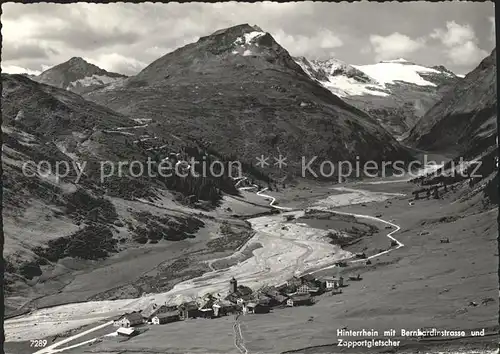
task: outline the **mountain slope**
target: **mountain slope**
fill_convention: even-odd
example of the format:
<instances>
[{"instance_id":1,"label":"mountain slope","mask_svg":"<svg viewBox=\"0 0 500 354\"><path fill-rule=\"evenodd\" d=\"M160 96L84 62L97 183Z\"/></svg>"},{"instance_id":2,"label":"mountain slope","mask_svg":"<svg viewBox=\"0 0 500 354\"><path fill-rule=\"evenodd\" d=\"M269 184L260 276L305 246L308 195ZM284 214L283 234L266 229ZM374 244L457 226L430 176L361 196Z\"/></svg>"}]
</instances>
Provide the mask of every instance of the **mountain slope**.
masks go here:
<instances>
[{"instance_id":1,"label":"mountain slope","mask_svg":"<svg viewBox=\"0 0 500 354\"><path fill-rule=\"evenodd\" d=\"M314 79L335 94L343 98L346 102L367 112L374 117L389 131L395 136L400 136L411 128L430 106L436 102L449 87L461 79L443 67L437 67L429 68L400 59L389 61L385 61L371 65L363 65L357 66L348 64L336 59L322 60L310 60L303 58L296 58L297 63Z\"/></svg>"},{"instance_id":2,"label":"mountain slope","mask_svg":"<svg viewBox=\"0 0 500 354\"><path fill-rule=\"evenodd\" d=\"M444 181L454 182L460 181L463 187L459 196L459 200L478 200L478 205L482 208L498 204L498 156L496 70L496 49L486 58L460 82L456 85L422 117L411 131L405 142L421 149L452 153L457 157L447 163L442 170L443 175L433 178L428 178L428 184ZM462 175L451 172L459 171L459 167L467 171Z\"/></svg>"},{"instance_id":3,"label":"mountain slope","mask_svg":"<svg viewBox=\"0 0 500 354\"><path fill-rule=\"evenodd\" d=\"M94 91L86 95L89 99L131 116L139 118L153 118L163 122L173 134L182 137L189 136L238 159L255 163L257 156L283 153L288 159L289 166L299 167L303 156L308 159L318 155L318 160L327 159L334 161L353 158L357 155L362 159L395 159L408 157L405 150L372 118L339 98L310 78L293 59L286 50L279 45L270 34L250 25L240 25L214 33L164 56L151 64L138 74L119 87Z\"/></svg>"},{"instance_id":4,"label":"mountain slope","mask_svg":"<svg viewBox=\"0 0 500 354\"><path fill-rule=\"evenodd\" d=\"M32 78L34 80L38 82L69 90L77 93L81 93L113 83L118 82L128 77L124 75L107 71L87 62L83 59L79 57L74 57L69 60L53 67Z\"/></svg>"},{"instance_id":5,"label":"mountain slope","mask_svg":"<svg viewBox=\"0 0 500 354\"><path fill-rule=\"evenodd\" d=\"M48 85L39 84L21 75L2 75L3 124L19 130L21 135L28 134L45 143L48 149L57 149L58 154L50 153L46 161L56 161L56 157L66 156L66 160L72 161L76 164L86 164L84 177L88 178L90 183L99 183L110 193L115 192L121 197L130 197L131 190L122 189L124 183L133 183L135 197L152 196L153 187L161 187L196 197L220 199L218 188L229 193L235 193L234 184L229 175L196 177L194 173L181 178L181 174L173 173L171 177L166 173L162 176L154 175L154 168L165 159L188 165L191 159L195 162L202 159L208 163L212 162L216 157L205 151L192 140L180 141L167 132L163 132L158 124L150 119L147 123L137 121L103 106L87 101L77 94ZM148 159L152 161L151 172L144 170L141 174L135 173L129 166L123 165L121 173L117 170L107 178L103 178L105 164L120 161L137 161L149 166ZM35 155L34 161L39 161L44 155L45 149L40 149L40 156L36 156L37 148L27 155ZM13 138L12 141L18 147L24 146L32 147L28 144L17 144ZM199 166L193 166L194 172L199 172ZM225 159L216 159L224 163Z\"/></svg>"},{"instance_id":6,"label":"mountain slope","mask_svg":"<svg viewBox=\"0 0 500 354\"><path fill-rule=\"evenodd\" d=\"M237 194L234 183L229 177L161 176L154 170L159 161L172 160L185 163L193 161L211 161L215 157L190 142L181 142L160 132L155 122L139 123L119 113L85 100L77 94L33 81L22 75L2 75L2 150L3 222L5 237L5 245L7 309L11 312L23 307L34 298L48 296L48 302L59 299L56 294L77 274L95 269L109 257L118 257L135 248L140 254L144 243L149 248L183 240L195 243L207 241L197 238L198 230L204 229L203 235L217 234L221 222L200 212L216 208L223 196L223 192ZM87 297L110 289L104 284L94 288L96 281L86 284ZM150 167L156 175L138 171L129 165L132 160Z\"/></svg>"},{"instance_id":7,"label":"mountain slope","mask_svg":"<svg viewBox=\"0 0 500 354\"><path fill-rule=\"evenodd\" d=\"M475 145L487 146L495 143L496 133L497 104L496 87L496 49L480 63L478 67L465 76L463 80L457 84L420 119L410 133L407 142L421 149L434 150L445 150L463 152L470 149Z\"/></svg>"}]
</instances>

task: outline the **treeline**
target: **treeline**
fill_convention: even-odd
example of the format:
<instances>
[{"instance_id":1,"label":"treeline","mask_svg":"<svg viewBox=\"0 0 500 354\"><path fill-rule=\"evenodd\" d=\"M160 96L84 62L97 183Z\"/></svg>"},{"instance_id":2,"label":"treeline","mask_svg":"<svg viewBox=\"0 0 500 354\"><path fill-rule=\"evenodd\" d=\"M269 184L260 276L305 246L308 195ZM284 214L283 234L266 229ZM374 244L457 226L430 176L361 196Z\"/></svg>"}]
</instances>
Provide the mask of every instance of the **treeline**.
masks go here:
<instances>
[{"instance_id":1,"label":"treeline","mask_svg":"<svg viewBox=\"0 0 500 354\"><path fill-rule=\"evenodd\" d=\"M138 159L144 167L148 165L149 158L151 170L155 174L150 176L147 172L141 170L140 164L126 168L129 173L122 171L121 177L111 176L103 182L108 194L130 199L141 198L149 199L154 197L153 187L163 188L178 193L184 197L177 200L190 204L205 200L214 207L220 203L223 193L234 195L240 194L231 176L228 172L231 166L229 161L219 159L194 144L176 149L172 147L163 148L161 151L149 150L145 144L137 144L142 151L142 156ZM195 162L193 167L178 168L183 174L176 173L175 165L178 161L189 164ZM160 163L166 159L171 160L169 165L163 164L163 167L172 168L160 174ZM214 164L214 160L220 162ZM131 182L134 187L130 188Z\"/></svg>"},{"instance_id":2,"label":"treeline","mask_svg":"<svg viewBox=\"0 0 500 354\"><path fill-rule=\"evenodd\" d=\"M206 153L217 157L223 161L239 161L242 167L242 172L247 173L252 176L257 180L262 181L268 183L272 182L272 178L267 174L260 169L255 166L250 162L250 163L243 161L239 160L236 155L225 155L217 151L206 144L199 143L202 147Z\"/></svg>"},{"instance_id":3,"label":"treeline","mask_svg":"<svg viewBox=\"0 0 500 354\"><path fill-rule=\"evenodd\" d=\"M217 160L212 156L203 152L199 147L183 147L183 156L178 160L185 161L190 164L194 162L194 166L190 167L195 173L187 170L182 177L174 171L169 171L171 176L157 176L158 181L165 185L167 189L178 192L187 197L189 202L196 202L200 200L208 201L213 205L218 204L222 197L223 192L228 194L235 195L239 194L233 180L228 172L231 167L229 161L220 161L221 165L212 163ZM167 156L153 152L149 157L158 164ZM176 162L174 159L172 166ZM204 166L206 167L204 172Z\"/></svg>"},{"instance_id":4,"label":"treeline","mask_svg":"<svg viewBox=\"0 0 500 354\"><path fill-rule=\"evenodd\" d=\"M211 205L218 205L224 192L231 195L238 195L239 191L235 186L235 182L233 178L244 172L252 176L257 180L269 184L273 181L271 178L251 163L241 161L234 155L225 155L216 150L204 143L192 137L188 139L189 143L182 147L180 154L183 156L179 160L184 160L190 163L195 160L194 170L197 176L189 172L185 177L172 173L172 176L164 177L158 176L157 181L164 185L167 189L181 193L189 203L202 200L209 201ZM169 151L164 148L162 152L153 150L147 151L146 155L158 164L170 154L180 153L178 151ZM230 170L236 166L239 162L242 171Z\"/></svg>"},{"instance_id":5,"label":"treeline","mask_svg":"<svg viewBox=\"0 0 500 354\"><path fill-rule=\"evenodd\" d=\"M471 186L473 186L483 179L487 177L496 170L496 161L497 153L496 149L491 149L488 153L483 156L477 161L464 166L463 171L460 172L460 158L448 161L445 165L435 172L431 172L426 175L414 178L411 182L421 184L422 186L440 184L449 185L468 180ZM453 173L450 173L453 169L457 170Z\"/></svg>"},{"instance_id":6,"label":"treeline","mask_svg":"<svg viewBox=\"0 0 500 354\"><path fill-rule=\"evenodd\" d=\"M165 146L160 150L142 142L133 144L125 138L124 146L134 152L136 164L123 166L122 171L115 170L100 183L107 195L130 199L140 198L151 200L155 198L155 188L166 189L177 193L183 198L176 198L179 201L191 204L200 201L206 201L213 206L218 205L224 193L235 195L239 194L231 175L227 172L231 166L229 161L217 158L194 144L178 146L170 145ZM93 161L88 161L87 168L87 176L95 182L100 177L98 164L94 166ZM184 170L180 168L181 174L176 173L175 165L179 161L190 164L194 161L193 172L190 167ZM164 170L160 171L160 165L165 159L169 159L170 164L161 164ZM85 176L80 183L85 183ZM150 167L152 174L147 173ZM213 164L214 160L220 162ZM110 170L103 173L110 173Z\"/></svg>"},{"instance_id":7,"label":"treeline","mask_svg":"<svg viewBox=\"0 0 500 354\"><path fill-rule=\"evenodd\" d=\"M152 243L156 243L162 239L173 241L179 241L188 238L194 238L197 231L205 225L201 220L194 217L190 217L156 216L148 212L135 212L134 216L143 226L135 227L129 224L129 228L133 233L133 241L143 244L148 242Z\"/></svg>"}]
</instances>

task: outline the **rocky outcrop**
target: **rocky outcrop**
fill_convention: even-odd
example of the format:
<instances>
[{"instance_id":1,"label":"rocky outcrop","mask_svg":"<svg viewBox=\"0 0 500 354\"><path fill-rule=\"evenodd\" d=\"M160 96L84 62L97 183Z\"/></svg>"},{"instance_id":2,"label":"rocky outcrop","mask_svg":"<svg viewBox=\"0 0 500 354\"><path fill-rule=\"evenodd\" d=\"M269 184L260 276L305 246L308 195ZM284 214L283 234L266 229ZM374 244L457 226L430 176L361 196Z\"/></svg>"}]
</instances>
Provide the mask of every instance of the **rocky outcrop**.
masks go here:
<instances>
[{"instance_id":1,"label":"rocky outcrop","mask_svg":"<svg viewBox=\"0 0 500 354\"><path fill-rule=\"evenodd\" d=\"M89 63L80 57L74 57L69 60L53 67L43 72L39 75L29 77L33 80L46 84L78 93L83 93L101 87L124 80L127 76L120 74L107 71Z\"/></svg>"},{"instance_id":2,"label":"rocky outcrop","mask_svg":"<svg viewBox=\"0 0 500 354\"><path fill-rule=\"evenodd\" d=\"M480 63L478 67L465 76L463 80L457 84L422 117L410 132L407 142L421 149L443 151L464 152L468 150L474 150L478 152L495 143L496 135L497 105L496 86L496 49Z\"/></svg>"}]
</instances>

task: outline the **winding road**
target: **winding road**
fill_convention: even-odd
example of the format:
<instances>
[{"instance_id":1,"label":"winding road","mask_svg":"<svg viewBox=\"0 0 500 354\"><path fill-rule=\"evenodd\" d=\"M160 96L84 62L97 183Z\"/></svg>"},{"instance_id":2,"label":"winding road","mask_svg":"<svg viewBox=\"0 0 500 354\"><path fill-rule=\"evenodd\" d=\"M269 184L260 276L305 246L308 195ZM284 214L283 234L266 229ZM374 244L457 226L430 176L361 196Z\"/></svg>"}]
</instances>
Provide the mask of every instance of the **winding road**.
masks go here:
<instances>
[{"instance_id":1,"label":"winding road","mask_svg":"<svg viewBox=\"0 0 500 354\"><path fill-rule=\"evenodd\" d=\"M83 336L110 325L111 321L70 337L37 351L32 354L49 354L62 352L66 350L90 343L91 343L99 338L95 338L67 347L59 348L64 344L68 343ZM404 246L404 244L397 240L392 235L400 230L400 226L389 221L376 217L368 215L344 212L331 210L332 212L343 215L347 215L377 221L389 225L395 229L389 232L386 236L397 243L397 246L364 259L350 260L350 263L362 262L388 253ZM299 268L310 255L313 251L312 247L307 244L296 239L281 237L259 230L259 233L270 238L275 238L288 241L306 250L296 260L293 265L288 266L280 270L281 272L288 269L293 269L297 272ZM236 316L233 326L234 338L234 344L240 353L245 354L249 352L245 345L240 323L240 316ZM291 208L275 206L276 198L263 193L269 188L266 188L256 192L259 196L270 200L269 205L274 208L284 211L298 211ZM212 275L218 271L213 269L212 265L217 259L209 261L209 265L212 271L199 278ZM335 267L335 263L314 271L308 274L311 274L323 270ZM248 190L258 188L257 184L252 186L240 187L239 190ZM264 271L258 272L258 275L266 274L271 272L270 267L264 267ZM239 186L246 178L243 177L239 178L235 178L236 181L235 186ZM249 241L238 252L242 252L251 242ZM260 259L259 264L266 264L266 259Z\"/></svg>"},{"instance_id":2,"label":"winding road","mask_svg":"<svg viewBox=\"0 0 500 354\"><path fill-rule=\"evenodd\" d=\"M336 214L344 215L349 216L353 216L357 218L367 219L384 223L393 227L394 229L385 236L397 243L397 247L386 250L373 255L363 259L351 260L350 263L354 263L366 261L366 260L375 258L382 255L398 249L405 245L391 235L397 232L402 228L400 226L389 221L373 216L362 214L350 213L348 212L332 211ZM269 198L271 199L270 206L277 209L282 210L286 210L290 211L295 209L285 207L275 206L276 198L269 195L263 194L268 188L262 190L257 192L256 194L262 197ZM258 188L257 184L252 186L240 188L240 190L247 189ZM323 270L335 267L335 265L325 267L315 271ZM237 185L247 178L243 177L235 184ZM341 190L348 191L354 191L355 189L344 188ZM404 196L404 194L393 194L395 195ZM305 255L304 259L308 257ZM314 207L310 209L316 209ZM320 208L317 209L322 210Z\"/></svg>"},{"instance_id":3,"label":"winding road","mask_svg":"<svg viewBox=\"0 0 500 354\"><path fill-rule=\"evenodd\" d=\"M354 216L354 217L367 219L381 222L396 228L386 235L386 236L399 245L397 247L386 250L370 256L364 259L357 259L348 261L351 263L366 262L367 260L375 258L381 255L386 254L394 250L404 247L404 244L392 236L395 233L401 229L400 226L389 221L387 221L377 217L361 214L350 213L344 212L334 211L334 213L344 215ZM336 266L335 264L330 266L324 267L307 274L312 274L322 270L332 269Z\"/></svg>"},{"instance_id":4,"label":"winding road","mask_svg":"<svg viewBox=\"0 0 500 354\"><path fill-rule=\"evenodd\" d=\"M350 260L350 263L366 262L366 260L375 258L381 255L385 254L405 246L405 245L391 235L397 232L402 228L400 226L389 221L376 217L368 215L336 211L332 211L337 214L352 216L381 222L391 226L395 229L388 233L386 236L397 243L397 247L383 251L363 259ZM237 315L233 326L233 330L235 338L235 347L243 354L248 354L248 350L244 344L244 340L239 319L240 315ZM313 251L311 247L305 244L301 244L294 239L289 239L297 245L307 249L297 260L295 265L297 269ZM262 197L269 198L271 199L269 205L277 209L284 210L294 210L291 208L275 206L276 198L262 193L268 189L266 188L256 193L256 194ZM329 266L321 268L306 274L312 274L322 270L324 270L336 267L336 263ZM257 184L252 186L240 188L240 190L246 190L256 188L258 188ZM237 186L247 178L243 177L234 185ZM276 237L271 235L267 235L271 237Z\"/></svg>"}]
</instances>

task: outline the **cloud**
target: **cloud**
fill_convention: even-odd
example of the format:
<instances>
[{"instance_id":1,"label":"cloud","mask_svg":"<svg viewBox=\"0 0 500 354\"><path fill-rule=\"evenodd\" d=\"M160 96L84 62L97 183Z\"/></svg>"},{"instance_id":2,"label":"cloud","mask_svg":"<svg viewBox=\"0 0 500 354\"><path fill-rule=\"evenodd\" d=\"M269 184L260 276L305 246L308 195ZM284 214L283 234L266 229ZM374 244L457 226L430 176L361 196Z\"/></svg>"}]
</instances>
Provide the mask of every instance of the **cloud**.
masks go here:
<instances>
[{"instance_id":1,"label":"cloud","mask_svg":"<svg viewBox=\"0 0 500 354\"><path fill-rule=\"evenodd\" d=\"M66 24L63 29L56 31L41 31L32 37L34 38L50 42L57 42L64 43L65 46L87 51L124 45L132 45L140 41L140 35L133 31L126 31L116 28L109 29L105 31L87 26L83 24ZM73 38L78 38L78 41L74 41Z\"/></svg>"},{"instance_id":2,"label":"cloud","mask_svg":"<svg viewBox=\"0 0 500 354\"><path fill-rule=\"evenodd\" d=\"M477 31L476 35L486 50L491 51L495 43L490 40L490 17L494 14L492 2L441 2L380 3L360 2L351 3L301 2L278 3L274 2L238 3L233 1L221 3L142 3L138 4L122 3L99 4L82 2L69 4L40 3L36 4L3 3L1 16L4 53L11 53L2 57L2 64L38 70L61 63L74 56L85 57L109 65L108 70L119 68L130 70L152 62L168 52L220 29L245 23L258 26L270 33L293 55L302 55L312 58L335 57L348 63L369 64L382 58L408 56L415 62L434 65L446 63L447 57L440 39L428 37L432 29L444 27L443 33L447 32L446 22L467 23ZM458 66L450 62L447 66L452 70L466 71L476 66L477 62L468 67ZM421 45L423 36L432 42L432 46L425 42L425 50L413 50ZM39 49L25 47L37 44ZM462 48L465 53L469 45Z\"/></svg>"},{"instance_id":3,"label":"cloud","mask_svg":"<svg viewBox=\"0 0 500 354\"><path fill-rule=\"evenodd\" d=\"M425 43L425 39L423 38L413 39L406 35L404 35L398 32L396 32L387 36L371 35L369 39L376 60L381 60L394 59L406 56L424 47ZM365 53L366 49L364 49Z\"/></svg>"},{"instance_id":4,"label":"cloud","mask_svg":"<svg viewBox=\"0 0 500 354\"><path fill-rule=\"evenodd\" d=\"M21 19L14 21L8 19L2 20L3 26L2 30L4 37L12 41L15 40L19 42L28 40L61 45L71 48L77 48L83 50L94 50L99 48L120 45L130 45L140 41L141 36L138 29L127 26L122 26L114 20L110 13L103 8L93 7L88 8L85 4L76 4L76 7L68 7L64 13L62 8L59 11L60 17L53 17L49 14L46 21L41 20L37 13L30 16L21 17Z\"/></svg>"},{"instance_id":5,"label":"cloud","mask_svg":"<svg viewBox=\"0 0 500 354\"><path fill-rule=\"evenodd\" d=\"M468 24L462 25L458 24L454 21L450 21L446 23L446 29L435 29L430 35L431 38L441 41L444 46L444 52L449 62L459 66L468 66L476 64L482 59L488 55L488 52L478 47L478 40L472 27Z\"/></svg>"},{"instance_id":6,"label":"cloud","mask_svg":"<svg viewBox=\"0 0 500 354\"><path fill-rule=\"evenodd\" d=\"M1 66L1 70L3 73L16 74L23 74L38 75L42 72L41 71L33 70L13 65L6 65L2 64Z\"/></svg>"},{"instance_id":7,"label":"cloud","mask_svg":"<svg viewBox=\"0 0 500 354\"><path fill-rule=\"evenodd\" d=\"M455 64L461 66L467 66L471 65L476 64L487 56L489 53L477 47L477 45L471 41L468 41L460 45L451 47L448 51L447 54L451 61Z\"/></svg>"},{"instance_id":8,"label":"cloud","mask_svg":"<svg viewBox=\"0 0 500 354\"><path fill-rule=\"evenodd\" d=\"M299 56L318 57L324 55L333 55L333 49L344 45L343 41L331 31L326 29L323 29L311 36L299 35L292 35L285 33L282 29L271 33L278 43L285 48L289 50L292 55Z\"/></svg>"},{"instance_id":9,"label":"cloud","mask_svg":"<svg viewBox=\"0 0 500 354\"><path fill-rule=\"evenodd\" d=\"M451 21L446 23L447 30L440 29L436 29L431 33L430 37L435 39L439 39L446 47L451 47L462 44L475 39L475 35L473 29L468 25L458 25L455 21Z\"/></svg>"},{"instance_id":10,"label":"cloud","mask_svg":"<svg viewBox=\"0 0 500 354\"><path fill-rule=\"evenodd\" d=\"M127 57L117 53L112 53L110 54L105 54L99 55L96 59L92 58L83 58L88 62L98 66L101 68L111 72L115 72L120 73L127 75L131 75L135 74L144 68L147 64L136 59L132 57Z\"/></svg>"},{"instance_id":11,"label":"cloud","mask_svg":"<svg viewBox=\"0 0 500 354\"><path fill-rule=\"evenodd\" d=\"M29 58L32 59L44 59L50 56L59 54L58 51L52 48L44 48L43 44L35 41L23 43L9 43L8 41L4 41L2 51L2 60L17 60Z\"/></svg>"}]
</instances>

